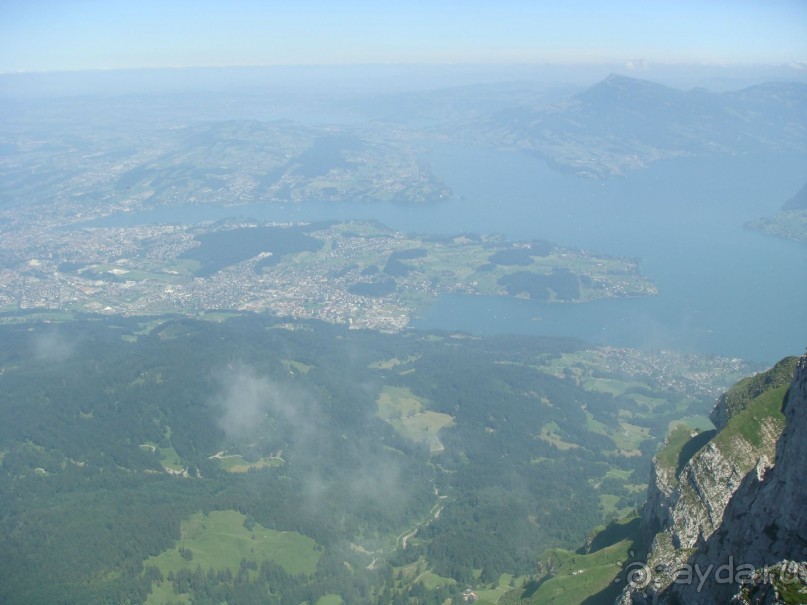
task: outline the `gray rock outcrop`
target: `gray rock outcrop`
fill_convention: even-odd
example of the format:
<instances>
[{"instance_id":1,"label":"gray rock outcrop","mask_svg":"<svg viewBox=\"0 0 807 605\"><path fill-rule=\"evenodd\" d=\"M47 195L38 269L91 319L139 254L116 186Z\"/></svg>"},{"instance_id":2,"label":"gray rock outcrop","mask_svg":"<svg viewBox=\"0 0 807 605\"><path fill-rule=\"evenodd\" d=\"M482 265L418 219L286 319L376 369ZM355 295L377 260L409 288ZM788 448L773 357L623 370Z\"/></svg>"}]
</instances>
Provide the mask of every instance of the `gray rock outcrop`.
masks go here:
<instances>
[{"instance_id":1,"label":"gray rock outcrop","mask_svg":"<svg viewBox=\"0 0 807 605\"><path fill-rule=\"evenodd\" d=\"M749 474L734 494L725 511L721 525L690 558L689 564L702 570L709 568L729 567L735 570L733 581L727 581L710 572L700 588L693 583L675 583L669 592L677 597L680 602L695 605L726 602L741 589L740 583L744 581L739 566L761 569L773 567L784 560L796 565L807 560L807 437L807 355L800 360L783 408L787 424L776 446L776 464L768 468L757 467L757 471ZM807 602L806 591L801 603Z\"/></svg>"},{"instance_id":2,"label":"gray rock outcrop","mask_svg":"<svg viewBox=\"0 0 807 605\"><path fill-rule=\"evenodd\" d=\"M670 464L678 459L662 452L655 458L647 502L642 517L642 527L651 545L647 559L648 582L625 590L618 602L622 604L681 603L700 605L729 602L741 589L740 582L750 586L762 576L769 581L766 566L807 560L807 440L803 435L807 434L807 359L806 355L796 362L795 357L783 361L767 372L739 384L745 387L719 399L714 416L720 430L684 464ZM792 378L780 415L773 405L785 390L781 378L786 371ZM770 600L775 593L781 595L780 585L760 583L758 596Z\"/></svg>"}]
</instances>

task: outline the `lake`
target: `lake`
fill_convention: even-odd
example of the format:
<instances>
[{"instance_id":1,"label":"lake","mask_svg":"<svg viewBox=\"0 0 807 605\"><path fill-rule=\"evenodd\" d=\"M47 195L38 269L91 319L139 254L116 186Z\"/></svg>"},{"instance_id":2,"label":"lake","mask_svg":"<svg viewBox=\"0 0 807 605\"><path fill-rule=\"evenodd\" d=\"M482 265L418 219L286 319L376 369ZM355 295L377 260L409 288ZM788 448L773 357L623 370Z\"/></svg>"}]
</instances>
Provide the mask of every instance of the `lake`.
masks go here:
<instances>
[{"instance_id":1,"label":"lake","mask_svg":"<svg viewBox=\"0 0 807 605\"><path fill-rule=\"evenodd\" d=\"M802 353L807 345L807 244L782 240L743 229L744 222L773 213L807 181L807 155L752 156L664 160L622 177L599 181L553 170L537 158L517 153L439 146L426 157L433 169L456 193L454 200L424 207L361 203L307 203L303 205L253 204L223 208L189 206L111 217L95 224L123 225L149 222L188 223L237 216L279 221L375 219L401 231L420 233L501 233L512 239L546 239L565 246L580 247L603 253L641 258L642 270L660 287L659 297L608 300L570 306L494 297L443 296L412 323L415 328L462 330L477 333L522 333L573 336L600 344L656 349L664 348L737 357L770 363L786 355Z\"/></svg>"}]
</instances>

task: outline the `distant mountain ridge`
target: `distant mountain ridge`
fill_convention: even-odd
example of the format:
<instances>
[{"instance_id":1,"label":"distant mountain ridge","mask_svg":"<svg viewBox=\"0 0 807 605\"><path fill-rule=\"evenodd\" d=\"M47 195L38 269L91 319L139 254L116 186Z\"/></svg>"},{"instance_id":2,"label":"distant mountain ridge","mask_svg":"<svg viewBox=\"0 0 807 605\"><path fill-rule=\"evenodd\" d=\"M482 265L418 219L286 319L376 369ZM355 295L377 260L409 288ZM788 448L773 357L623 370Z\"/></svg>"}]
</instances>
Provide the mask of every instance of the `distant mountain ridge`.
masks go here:
<instances>
[{"instance_id":1,"label":"distant mountain ridge","mask_svg":"<svg viewBox=\"0 0 807 605\"><path fill-rule=\"evenodd\" d=\"M714 93L702 88L684 91L644 80L613 74L596 85L550 108L536 109L527 107L497 113L480 125L487 143L536 153L559 167L572 170L586 176L603 177L618 175L662 158L799 151L807 151L807 85L795 83L770 83L732 92Z\"/></svg>"}]
</instances>

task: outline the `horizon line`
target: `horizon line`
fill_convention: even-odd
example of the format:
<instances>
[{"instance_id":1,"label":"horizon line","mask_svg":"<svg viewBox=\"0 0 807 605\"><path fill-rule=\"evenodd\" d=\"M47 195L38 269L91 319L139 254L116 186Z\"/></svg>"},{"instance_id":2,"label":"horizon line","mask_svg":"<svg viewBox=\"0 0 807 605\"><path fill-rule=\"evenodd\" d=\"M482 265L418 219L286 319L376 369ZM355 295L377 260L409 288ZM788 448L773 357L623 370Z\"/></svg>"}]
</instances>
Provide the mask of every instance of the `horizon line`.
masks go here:
<instances>
[{"instance_id":1,"label":"horizon line","mask_svg":"<svg viewBox=\"0 0 807 605\"><path fill-rule=\"evenodd\" d=\"M767 62L685 61L651 61L636 58L622 60L600 61L562 61L464 62L456 61L434 62L399 62L335 63L243 63L229 64L138 66L104 67L91 67L72 69L40 69L5 71L0 70L0 76L99 73L138 71L162 71L216 69L321 68L388 67L546 67L587 67L620 66L637 71L644 71L656 67L744 68L783 68L795 71L807 71L807 61ZM641 63L641 68L630 68L629 63Z\"/></svg>"}]
</instances>

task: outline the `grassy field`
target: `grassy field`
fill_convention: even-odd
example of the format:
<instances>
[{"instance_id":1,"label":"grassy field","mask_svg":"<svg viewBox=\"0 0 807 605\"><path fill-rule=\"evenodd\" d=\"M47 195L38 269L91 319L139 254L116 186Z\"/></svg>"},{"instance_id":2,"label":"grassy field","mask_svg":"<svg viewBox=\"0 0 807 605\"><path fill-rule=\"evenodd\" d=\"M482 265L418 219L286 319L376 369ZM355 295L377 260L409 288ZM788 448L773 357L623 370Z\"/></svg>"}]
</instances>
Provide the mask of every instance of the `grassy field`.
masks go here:
<instances>
[{"instance_id":1,"label":"grassy field","mask_svg":"<svg viewBox=\"0 0 807 605\"><path fill-rule=\"evenodd\" d=\"M706 431L714 429L714 426L708 416L704 415L698 415L694 416L688 416L676 421L671 422L667 431L672 431L678 423L682 423L700 431Z\"/></svg>"},{"instance_id":2,"label":"grassy field","mask_svg":"<svg viewBox=\"0 0 807 605\"><path fill-rule=\"evenodd\" d=\"M415 441L428 444L431 452L438 452L444 449L438 438L437 434L440 429L453 425L453 418L447 414L428 411L424 411L416 415L391 421L392 425L396 430L401 435Z\"/></svg>"},{"instance_id":3,"label":"grassy field","mask_svg":"<svg viewBox=\"0 0 807 605\"><path fill-rule=\"evenodd\" d=\"M581 386L588 390L608 393L614 395L620 395L632 387L638 387L645 386L641 383L632 381L624 381L611 378L597 378L588 376L581 381Z\"/></svg>"},{"instance_id":4,"label":"grassy field","mask_svg":"<svg viewBox=\"0 0 807 605\"><path fill-rule=\"evenodd\" d=\"M527 577L515 578L511 583L509 577L503 576L499 580L499 590L479 590L478 595L488 601L502 605L581 605L612 605L623 587L626 573L635 558L634 548L639 535L639 517L634 515L610 523L597 529L590 542L591 551L587 554L561 549L551 549L541 554L539 574L545 574L536 581L529 582ZM500 590L508 584L518 587L507 590L502 594Z\"/></svg>"},{"instance_id":5,"label":"grassy field","mask_svg":"<svg viewBox=\"0 0 807 605\"><path fill-rule=\"evenodd\" d=\"M493 603L497 603L502 596L508 592L512 591L514 586L522 585L527 578L525 576L514 578L511 574L503 573L494 587L487 589L483 589L476 591L479 601L476 603L482 603L486 602Z\"/></svg>"},{"instance_id":6,"label":"grassy field","mask_svg":"<svg viewBox=\"0 0 807 605\"><path fill-rule=\"evenodd\" d=\"M432 453L442 451L443 447L438 438L437 434L440 429L453 425L453 419L450 415L427 410L423 400L417 397L408 388L384 386L377 400L377 415L388 423L402 436L415 442L428 444Z\"/></svg>"},{"instance_id":7,"label":"grassy field","mask_svg":"<svg viewBox=\"0 0 807 605\"><path fill-rule=\"evenodd\" d=\"M117 265L103 264L89 265L86 269L103 278L107 277L110 279L115 279L129 281L141 281L148 280L153 282L170 284L176 281L176 274L164 272L159 269L153 272L142 269L123 269Z\"/></svg>"},{"instance_id":8,"label":"grassy field","mask_svg":"<svg viewBox=\"0 0 807 605\"><path fill-rule=\"evenodd\" d=\"M632 540L626 539L591 554L583 555L560 549L551 550L542 557L545 563L551 560L554 570L554 576L539 585L528 601L533 604L562 605L578 605L588 598L612 586L622 570L625 563L629 560Z\"/></svg>"},{"instance_id":9,"label":"grassy field","mask_svg":"<svg viewBox=\"0 0 807 605\"><path fill-rule=\"evenodd\" d=\"M559 429L558 425L554 422L550 422L543 427L539 436L543 440L553 445L562 451L566 451L570 449L578 448L581 447L577 444L564 441L558 433Z\"/></svg>"},{"instance_id":10,"label":"grassy field","mask_svg":"<svg viewBox=\"0 0 807 605\"><path fill-rule=\"evenodd\" d=\"M423 573L418 577L418 581L422 583L426 589L433 590L442 586L451 585L456 583L453 579L444 577L429 571Z\"/></svg>"},{"instance_id":11,"label":"grassy field","mask_svg":"<svg viewBox=\"0 0 807 605\"><path fill-rule=\"evenodd\" d=\"M248 462L240 455L217 456L222 469L228 472L237 473L243 473L252 470L282 466L284 463L283 459L279 457L263 457L254 462Z\"/></svg>"},{"instance_id":12,"label":"grassy field","mask_svg":"<svg viewBox=\"0 0 807 605\"><path fill-rule=\"evenodd\" d=\"M397 418L405 417L420 413L424 406L422 400L415 396L408 388L400 387L384 386L376 401L378 408L377 415L381 418L387 421Z\"/></svg>"},{"instance_id":13,"label":"grassy field","mask_svg":"<svg viewBox=\"0 0 807 605\"><path fill-rule=\"evenodd\" d=\"M626 470L614 468L610 468L607 472L605 476L608 477L613 477L618 479L622 481L628 481L634 471L630 470Z\"/></svg>"},{"instance_id":14,"label":"grassy field","mask_svg":"<svg viewBox=\"0 0 807 605\"><path fill-rule=\"evenodd\" d=\"M200 315L200 318L210 322L220 323L226 321L231 318L236 317L240 314L236 312L218 311L208 311Z\"/></svg>"},{"instance_id":15,"label":"grassy field","mask_svg":"<svg viewBox=\"0 0 807 605\"><path fill-rule=\"evenodd\" d=\"M153 583L151 592L146 600L145 605L163 605L167 603L177 603L190 604L190 594L184 594L178 595L174 592L172 582L164 581L160 583Z\"/></svg>"},{"instance_id":16,"label":"grassy field","mask_svg":"<svg viewBox=\"0 0 807 605\"><path fill-rule=\"evenodd\" d=\"M255 522L252 532L244 526L245 516L233 510L212 511L209 515L198 513L182 522L180 539L174 548L163 552L146 560L143 565L155 565L161 570L164 576L183 568L194 570L199 565L205 570L211 567L218 570L228 568L237 574L241 559L258 562L272 560L291 574L310 574L314 572L320 556L315 541L296 532L287 531L281 532L266 528ZM167 581L158 586L155 585L147 603L153 605L179 599ZM188 561L180 555L180 548L189 549L193 557Z\"/></svg>"},{"instance_id":17,"label":"grassy field","mask_svg":"<svg viewBox=\"0 0 807 605\"><path fill-rule=\"evenodd\" d=\"M689 426L685 424L677 424L667 437L665 446L659 451L656 457L658 464L663 467L669 469L677 469L679 465L679 456L684 447L692 437L693 429Z\"/></svg>"},{"instance_id":18,"label":"grassy field","mask_svg":"<svg viewBox=\"0 0 807 605\"><path fill-rule=\"evenodd\" d=\"M177 258L169 261L161 268L165 273L174 274L181 276L193 276L198 271L201 266L199 261L191 259Z\"/></svg>"},{"instance_id":19,"label":"grassy field","mask_svg":"<svg viewBox=\"0 0 807 605\"><path fill-rule=\"evenodd\" d=\"M785 421L781 409L788 386L782 386L767 391L752 400L746 409L732 417L724 429L714 439L715 444L722 449L733 439L739 436L755 447L759 447L762 441L765 428L761 421L768 420L783 429Z\"/></svg>"},{"instance_id":20,"label":"grassy field","mask_svg":"<svg viewBox=\"0 0 807 605\"><path fill-rule=\"evenodd\" d=\"M160 462L164 467L173 471L180 472L185 468L181 458L173 447L174 446L160 447L158 444L150 443L151 442L139 445L141 449L148 451L157 452L160 458Z\"/></svg>"},{"instance_id":21,"label":"grassy field","mask_svg":"<svg viewBox=\"0 0 807 605\"><path fill-rule=\"evenodd\" d=\"M37 321L64 322L73 320L75 316L70 311L41 309L43 310L21 315L17 313L21 308L15 303L0 308L0 313L5 314L0 316L0 323L16 324Z\"/></svg>"},{"instance_id":22,"label":"grassy field","mask_svg":"<svg viewBox=\"0 0 807 605\"><path fill-rule=\"evenodd\" d=\"M420 356L413 355L403 359L395 357L392 358L371 363L368 367L376 369L385 369L387 370L392 369L402 364L407 364L417 360Z\"/></svg>"},{"instance_id":23,"label":"grassy field","mask_svg":"<svg viewBox=\"0 0 807 605\"><path fill-rule=\"evenodd\" d=\"M178 473L185 470L185 465L181 458L174 448L171 442L172 430L170 426L165 426L163 431L167 445L163 446L152 442L147 442L139 446L142 450L157 452L160 458L160 462L164 468ZM159 373L148 378L158 383L162 381L161 375ZM140 378L145 381L145 376Z\"/></svg>"},{"instance_id":24,"label":"grassy field","mask_svg":"<svg viewBox=\"0 0 807 605\"><path fill-rule=\"evenodd\" d=\"M619 430L611 432L609 436L613 439L624 455L639 455L639 445L645 440L651 437L651 433L648 428L635 425L625 421L620 421L619 426Z\"/></svg>"},{"instance_id":25,"label":"grassy field","mask_svg":"<svg viewBox=\"0 0 807 605\"><path fill-rule=\"evenodd\" d=\"M301 374L306 374L314 367L312 366L298 361L292 360L282 360L282 363L291 371L295 371Z\"/></svg>"},{"instance_id":26,"label":"grassy field","mask_svg":"<svg viewBox=\"0 0 807 605\"><path fill-rule=\"evenodd\" d=\"M433 590L442 586L452 585L456 584L455 580L438 575L429 569L429 564L425 557L420 556L416 561L400 566L393 566L393 576L400 574L400 578L394 581L396 588L405 588L419 583L428 590Z\"/></svg>"},{"instance_id":27,"label":"grassy field","mask_svg":"<svg viewBox=\"0 0 807 605\"><path fill-rule=\"evenodd\" d=\"M622 568L620 562L600 565L593 565L571 572L567 575L555 577L541 585L531 599L530 603L545 605L578 605L591 596L609 587ZM570 575L573 573L579 574L576 576Z\"/></svg>"}]
</instances>

